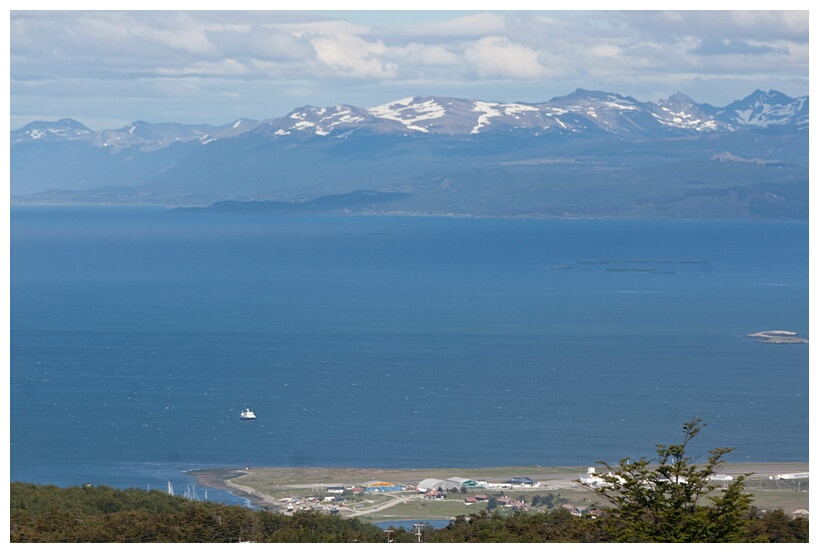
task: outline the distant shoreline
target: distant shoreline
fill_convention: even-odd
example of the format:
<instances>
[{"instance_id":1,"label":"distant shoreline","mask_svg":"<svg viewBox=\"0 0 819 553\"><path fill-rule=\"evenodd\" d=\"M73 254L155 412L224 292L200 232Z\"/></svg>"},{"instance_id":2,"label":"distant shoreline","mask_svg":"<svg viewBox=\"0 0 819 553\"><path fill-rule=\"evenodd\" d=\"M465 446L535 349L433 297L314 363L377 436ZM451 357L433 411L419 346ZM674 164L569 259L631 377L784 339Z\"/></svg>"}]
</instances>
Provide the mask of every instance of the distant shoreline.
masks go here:
<instances>
[{"instance_id":1,"label":"distant shoreline","mask_svg":"<svg viewBox=\"0 0 819 553\"><path fill-rule=\"evenodd\" d=\"M304 211L296 210L289 212L262 214L283 217L290 216L299 217L322 216L363 217L372 218L385 217L408 218L490 220L551 221L576 221L599 222L603 221L628 222L736 223L792 223L809 224L809 218L773 218L761 219L753 217L676 216L670 215L645 216L596 214L512 213L475 213L463 211L440 212L415 210L409 211ZM145 203L85 202L68 202L41 200L23 200L16 198L10 201L10 207L39 208L134 208L167 212L212 213L230 215L243 212L223 211L210 209L215 203L226 202L241 202L232 200L220 200L205 204ZM250 202L277 202L273 200L246 200Z\"/></svg>"}]
</instances>

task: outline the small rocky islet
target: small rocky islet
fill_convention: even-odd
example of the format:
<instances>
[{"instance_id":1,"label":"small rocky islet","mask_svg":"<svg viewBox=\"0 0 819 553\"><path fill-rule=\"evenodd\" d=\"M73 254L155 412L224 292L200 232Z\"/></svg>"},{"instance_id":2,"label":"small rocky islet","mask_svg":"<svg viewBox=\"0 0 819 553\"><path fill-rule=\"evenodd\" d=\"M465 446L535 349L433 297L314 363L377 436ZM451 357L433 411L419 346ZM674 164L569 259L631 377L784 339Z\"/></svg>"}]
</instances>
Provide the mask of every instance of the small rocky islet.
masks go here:
<instances>
[{"instance_id":1,"label":"small rocky islet","mask_svg":"<svg viewBox=\"0 0 819 553\"><path fill-rule=\"evenodd\" d=\"M784 330L769 330L746 334L746 336L755 339L755 341L762 343L781 344L807 344L809 339L802 337L796 332Z\"/></svg>"}]
</instances>

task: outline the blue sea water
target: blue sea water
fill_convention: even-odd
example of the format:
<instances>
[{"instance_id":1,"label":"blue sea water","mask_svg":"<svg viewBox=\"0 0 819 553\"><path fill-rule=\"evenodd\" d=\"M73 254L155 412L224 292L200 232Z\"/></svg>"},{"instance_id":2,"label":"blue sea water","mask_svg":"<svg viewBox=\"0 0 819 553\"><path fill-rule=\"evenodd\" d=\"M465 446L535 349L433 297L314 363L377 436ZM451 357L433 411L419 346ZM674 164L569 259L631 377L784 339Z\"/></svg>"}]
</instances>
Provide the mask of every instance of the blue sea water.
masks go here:
<instances>
[{"instance_id":1,"label":"blue sea water","mask_svg":"<svg viewBox=\"0 0 819 553\"><path fill-rule=\"evenodd\" d=\"M184 488L188 468L260 466L431 467L522 465L585 465L654 453L654 444L678 442L682 423L698 416L708 425L693 445L700 458L712 447L735 447L727 461L808 461L808 346L758 344L745 333L784 328L808 336L808 223L533 220L328 216L246 217L144 208L16 207L11 208L10 277L10 480L72 485L88 482L119 487ZM237 414L251 406L259 420L243 423Z\"/></svg>"}]
</instances>

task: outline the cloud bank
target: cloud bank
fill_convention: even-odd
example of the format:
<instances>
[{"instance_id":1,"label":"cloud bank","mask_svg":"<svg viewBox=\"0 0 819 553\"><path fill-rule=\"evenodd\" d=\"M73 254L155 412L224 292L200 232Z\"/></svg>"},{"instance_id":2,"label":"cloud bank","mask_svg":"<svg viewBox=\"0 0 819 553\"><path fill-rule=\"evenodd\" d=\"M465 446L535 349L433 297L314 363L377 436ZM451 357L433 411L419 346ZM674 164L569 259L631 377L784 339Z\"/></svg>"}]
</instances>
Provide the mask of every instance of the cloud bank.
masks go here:
<instances>
[{"instance_id":1,"label":"cloud bank","mask_svg":"<svg viewBox=\"0 0 819 553\"><path fill-rule=\"evenodd\" d=\"M503 101L541 101L582 88L619 92L643 100L657 100L680 90L700 101L722 106L757 89L776 89L791 95L808 94L808 11L562 12L465 12L425 19L423 12L396 12L387 23L371 23L358 12L67 11L13 12L10 19L10 77L12 129L36 118L74 117L87 123L137 120L224 123L239 117L263 118L280 116L296 106L350 104L366 107L414 94L435 94Z\"/></svg>"}]
</instances>

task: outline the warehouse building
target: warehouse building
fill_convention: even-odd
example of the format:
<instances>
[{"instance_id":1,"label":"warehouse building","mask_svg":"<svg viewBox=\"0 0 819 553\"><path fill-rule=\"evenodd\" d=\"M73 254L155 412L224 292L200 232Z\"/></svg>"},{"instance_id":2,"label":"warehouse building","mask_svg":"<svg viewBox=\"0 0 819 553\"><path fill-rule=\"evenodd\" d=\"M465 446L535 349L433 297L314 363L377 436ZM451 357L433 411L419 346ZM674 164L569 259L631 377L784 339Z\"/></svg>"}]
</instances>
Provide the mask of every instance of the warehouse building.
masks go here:
<instances>
[{"instance_id":1,"label":"warehouse building","mask_svg":"<svg viewBox=\"0 0 819 553\"><path fill-rule=\"evenodd\" d=\"M459 488L457 489L466 488L481 488L485 486L486 482L478 481L471 479L456 477L451 477L444 481L445 484L444 489Z\"/></svg>"},{"instance_id":2,"label":"warehouse building","mask_svg":"<svg viewBox=\"0 0 819 553\"><path fill-rule=\"evenodd\" d=\"M446 489L444 483L446 482L443 480L432 478L428 478L423 480L418 484L417 489L419 492L424 493L431 490Z\"/></svg>"}]
</instances>

